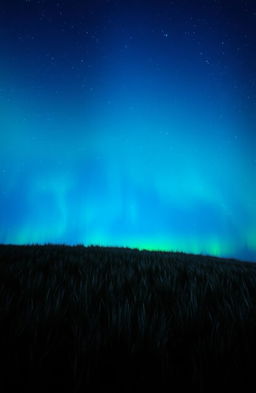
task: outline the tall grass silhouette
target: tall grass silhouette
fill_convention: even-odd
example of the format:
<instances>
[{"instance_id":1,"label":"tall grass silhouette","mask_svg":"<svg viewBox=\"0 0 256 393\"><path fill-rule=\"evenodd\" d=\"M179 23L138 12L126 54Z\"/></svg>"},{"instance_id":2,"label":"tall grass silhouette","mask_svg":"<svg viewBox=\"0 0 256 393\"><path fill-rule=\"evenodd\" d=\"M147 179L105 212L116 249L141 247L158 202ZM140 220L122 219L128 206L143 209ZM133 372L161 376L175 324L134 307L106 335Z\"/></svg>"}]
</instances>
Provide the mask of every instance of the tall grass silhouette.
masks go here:
<instances>
[{"instance_id":1,"label":"tall grass silhouette","mask_svg":"<svg viewBox=\"0 0 256 393\"><path fill-rule=\"evenodd\" d=\"M205 392L230 391L236 387L246 392L254 381L256 344L256 265L252 263L179 253L152 252L127 249L56 245L34 246L0 246L0 341L1 383L3 392L58 392L67 391L71 393L106 391L111 392L142 392L146 391L167 392L190 391Z\"/></svg>"}]
</instances>

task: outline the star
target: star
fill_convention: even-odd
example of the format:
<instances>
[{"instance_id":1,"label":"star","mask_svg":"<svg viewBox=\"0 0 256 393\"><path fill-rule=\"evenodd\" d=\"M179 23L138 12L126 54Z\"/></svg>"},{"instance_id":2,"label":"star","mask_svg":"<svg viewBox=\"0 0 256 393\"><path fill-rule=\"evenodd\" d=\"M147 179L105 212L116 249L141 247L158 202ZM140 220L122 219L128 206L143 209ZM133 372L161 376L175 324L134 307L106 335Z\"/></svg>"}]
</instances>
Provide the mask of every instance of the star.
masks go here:
<instances>
[{"instance_id":1,"label":"star","mask_svg":"<svg viewBox=\"0 0 256 393\"><path fill-rule=\"evenodd\" d=\"M168 38L169 34L166 32L163 31L165 30L161 30L162 33L164 38Z\"/></svg>"}]
</instances>

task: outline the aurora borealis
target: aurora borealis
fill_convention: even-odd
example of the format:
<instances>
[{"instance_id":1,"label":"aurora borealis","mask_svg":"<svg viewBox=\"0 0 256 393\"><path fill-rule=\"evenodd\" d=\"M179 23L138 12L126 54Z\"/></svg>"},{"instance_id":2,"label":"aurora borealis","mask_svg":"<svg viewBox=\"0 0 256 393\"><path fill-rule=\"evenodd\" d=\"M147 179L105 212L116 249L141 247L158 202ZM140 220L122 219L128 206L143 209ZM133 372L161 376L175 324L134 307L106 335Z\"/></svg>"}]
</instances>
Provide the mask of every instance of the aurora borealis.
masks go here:
<instances>
[{"instance_id":1,"label":"aurora borealis","mask_svg":"<svg viewBox=\"0 0 256 393\"><path fill-rule=\"evenodd\" d=\"M11 244L49 243L119 246L198 253L256 261L256 1L234 0L179 0L175 1L151 0L77 0L71 1L37 0L2 0L0 14L0 243Z\"/></svg>"}]
</instances>

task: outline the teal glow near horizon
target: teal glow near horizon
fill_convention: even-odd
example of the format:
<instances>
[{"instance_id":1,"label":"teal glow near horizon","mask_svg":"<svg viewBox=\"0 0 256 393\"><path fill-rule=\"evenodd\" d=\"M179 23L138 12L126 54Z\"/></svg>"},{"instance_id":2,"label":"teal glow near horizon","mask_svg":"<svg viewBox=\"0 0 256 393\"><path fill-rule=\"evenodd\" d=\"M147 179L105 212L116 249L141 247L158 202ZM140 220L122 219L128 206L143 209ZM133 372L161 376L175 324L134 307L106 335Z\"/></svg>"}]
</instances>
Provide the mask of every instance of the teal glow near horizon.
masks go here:
<instances>
[{"instance_id":1,"label":"teal glow near horizon","mask_svg":"<svg viewBox=\"0 0 256 393\"><path fill-rule=\"evenodd\" d=\"M248 54L247 47L255 42L248 20L242 20L237 31L236 18L243 9L238 7L236 16L223 13L222 20L217 22L218 6L212 1L206 2L212 12L198 5L194 11L189 8L189 2L181 1L182 5L165 6L165 2L143 2L143 7L131 2L129 7L122 2L79 2L72 9L67 1L63 1L60 14L56 14L57 2L31 2L22 5L23 18L27 21L26 29L19 26L19 15L14 16L6 1L4 8L9 19L1 38L3 42L8 37L9 46L4 45L0 67L0 103L1 111L0 128L0 243L10 244L57 243L128 247L143 249L185 252L235 258L256 261L256 167L255 86L252 82L254 74L250 67L255 59L255 50ZM156 8L159 15L155 18Z\"/></svg>"}]
</instances>

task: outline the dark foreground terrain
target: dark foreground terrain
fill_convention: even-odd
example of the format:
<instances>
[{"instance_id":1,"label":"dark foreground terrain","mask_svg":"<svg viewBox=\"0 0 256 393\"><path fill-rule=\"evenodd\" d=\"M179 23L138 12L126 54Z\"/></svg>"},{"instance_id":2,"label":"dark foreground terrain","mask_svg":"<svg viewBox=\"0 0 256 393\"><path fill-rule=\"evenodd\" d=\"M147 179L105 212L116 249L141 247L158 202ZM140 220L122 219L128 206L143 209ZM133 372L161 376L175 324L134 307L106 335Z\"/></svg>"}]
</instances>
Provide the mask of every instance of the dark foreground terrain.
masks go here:
<instances>
[{"instance_id":1,"label":"dark foreground terrain","mask_svg":"<svg viewBox=\"0 0 256 393\"><path fill-rule=\"evenodd\" d=\"M126 249L75 246L75 247L47 245L43 246L0 246L0 391L4 393L95 392L184 392L232 392L236 387L242 392L249 392L256 388L256 264L237 261L175 253L150 252Z\"/></svg>"}]
</instances>

